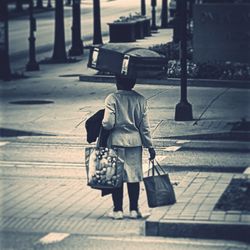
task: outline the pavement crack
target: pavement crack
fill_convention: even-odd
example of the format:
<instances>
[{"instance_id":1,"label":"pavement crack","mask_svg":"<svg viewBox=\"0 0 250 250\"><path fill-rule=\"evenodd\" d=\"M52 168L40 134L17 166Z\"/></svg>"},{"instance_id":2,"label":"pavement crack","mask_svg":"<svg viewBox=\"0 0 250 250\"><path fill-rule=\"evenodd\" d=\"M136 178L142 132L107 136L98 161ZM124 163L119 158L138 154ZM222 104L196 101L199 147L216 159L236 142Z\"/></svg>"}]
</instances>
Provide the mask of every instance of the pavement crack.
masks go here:
<instances>
[{"instance_id":1,"label":"pavement crack","mask_svg":"<svg viewBox=\"0 0 250 250\"><path fill-rule=\"evenodd\" d=\"M158 93L154 94L151 96L145 99L147 100L147 101L155 97L160 94L162 94L168 91L169 90L163 90L165 91L156 92Z\"/></svg>"},{"instance_id":2,"label":"pavement crack","mask_svg":"<svg viewBox=\"0 0 250 250\"><path fill-rule=\"evenodd\" d=\"M164 120L161 120L156 126L153 130L152 133L152 137L156 131L160 125L161 125Z\"/></svg>"},{"instance_id":3,"label":"pavement crack","mask_svg":"<svg viewBox=\"0 0 250 250\"><path fill-rule=\"evenodd\" d=\"M197 125L200 120L202 117L206 112L212 105L216 100L217 100L229 90L232 88L227 88L225 89L211 100L205 108L200 115L195 121L193 124L193 125Z\"/></svg>"}]
</instances>

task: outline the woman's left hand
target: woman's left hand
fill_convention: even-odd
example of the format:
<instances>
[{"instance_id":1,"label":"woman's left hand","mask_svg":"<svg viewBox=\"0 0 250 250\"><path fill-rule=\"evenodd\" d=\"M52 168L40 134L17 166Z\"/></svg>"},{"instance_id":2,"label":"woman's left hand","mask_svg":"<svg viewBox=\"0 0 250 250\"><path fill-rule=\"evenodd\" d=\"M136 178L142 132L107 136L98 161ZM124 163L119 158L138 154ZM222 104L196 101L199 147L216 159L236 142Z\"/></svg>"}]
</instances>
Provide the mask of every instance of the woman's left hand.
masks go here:
<instances>
[{"instance_id":1,"label":"woman's left hand","mask_svg":"<svg viewBox=\"0 0 250 250\"><path fill-rule=\"evenodd\" d=\"M149 150L148 151L150 156L149 160L151 161L155 159L156 155L155 149L152 147L147 149Z\"/></svg>"}]
</instances>

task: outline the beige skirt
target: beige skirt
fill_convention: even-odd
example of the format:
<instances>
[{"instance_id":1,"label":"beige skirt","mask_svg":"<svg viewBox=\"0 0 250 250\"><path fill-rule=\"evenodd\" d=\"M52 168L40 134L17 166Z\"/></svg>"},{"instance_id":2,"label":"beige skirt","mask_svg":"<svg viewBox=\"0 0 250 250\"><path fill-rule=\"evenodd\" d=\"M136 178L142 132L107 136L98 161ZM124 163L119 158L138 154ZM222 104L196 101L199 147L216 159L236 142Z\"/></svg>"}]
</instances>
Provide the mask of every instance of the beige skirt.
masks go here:
<instances>
[{"instance_id":1,"label":"beige skirt","mask_svg":"<svg viewBox=\"0 0 250 250\"><path fill-rule=\"evenodd\" d=\"M124 182L130 182L128 183L138 182L142 181L143 177L142 164L142 147L138 146L140 147L122 147L124 150Z\"/></svg>"}]
</instances>

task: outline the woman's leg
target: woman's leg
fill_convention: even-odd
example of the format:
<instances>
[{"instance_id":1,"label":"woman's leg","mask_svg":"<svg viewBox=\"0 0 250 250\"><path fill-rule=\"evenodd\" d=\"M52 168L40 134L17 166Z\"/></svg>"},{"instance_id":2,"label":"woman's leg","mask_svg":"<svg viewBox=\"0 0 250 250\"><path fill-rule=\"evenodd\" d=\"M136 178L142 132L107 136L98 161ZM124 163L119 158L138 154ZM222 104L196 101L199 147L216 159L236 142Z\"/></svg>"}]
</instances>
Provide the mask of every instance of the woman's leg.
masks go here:
<instances>
[{"instance_id":1,"label":"woman's leg","mask_svg":"<svg viewBox=\"0 0 250 250\"><path fill-rule=\"evenodd\" d=\"M112 198L114 207L113 211L123 211L123 185L119 188L115 188L113 192L112 193Z\"/></svg>"},{"instance_id":2,"label":"woman's leg","mask_svg":"<svg viewBox=\"0 0 250 250\"><path fill-rule=\"evenodd\" d=\"M127 183L128 193L130 205L130 211L134 210L137 211L138 211L138 202L139 198L140 186L139 182L134 182L136 183Z\"/></svg>"}]
</instances>

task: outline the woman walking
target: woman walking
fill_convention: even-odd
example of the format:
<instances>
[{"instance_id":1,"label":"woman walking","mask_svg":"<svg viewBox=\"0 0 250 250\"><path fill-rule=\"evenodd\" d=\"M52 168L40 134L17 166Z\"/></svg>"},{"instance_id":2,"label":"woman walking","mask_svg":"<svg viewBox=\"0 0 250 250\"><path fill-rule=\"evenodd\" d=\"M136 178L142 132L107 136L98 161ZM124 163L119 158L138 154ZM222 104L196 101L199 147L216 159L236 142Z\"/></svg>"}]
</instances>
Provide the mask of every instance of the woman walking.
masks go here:
<instances>
[{"instance_id":1,"label":"woman walking","mask_svg":"<svg viewBox=\"0 0 250 250\"><path fill-rule=\"evenodd\" d=\"M143 177L142 164L142 147L148 148L151 161L155 158L155 151L152 144L148 119L147 114L147 105L145 97L133 90L132 90L136 82L136 79L127 78L122 76L116 76L116 83L117 91L107 96L105 100L105 108L104 117L102 123L103 127L107 130L110 130L110 134L107 143L108 147L119 147L124 148L125 153L124 160L124 175L123 181L128 183L127 185L129 200L130 218L134 219L142 217L138 207L138 203L140 190L140 180L141 182ZM116 189L112 192L113 210L111 217L115 219L123 219L123 184L121 187Z\"/></svg>"}]
</instances>

